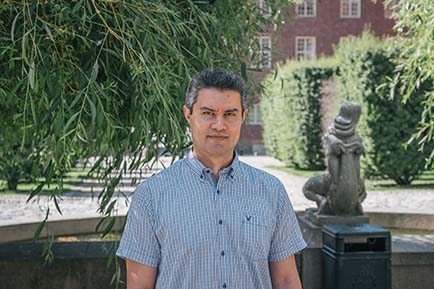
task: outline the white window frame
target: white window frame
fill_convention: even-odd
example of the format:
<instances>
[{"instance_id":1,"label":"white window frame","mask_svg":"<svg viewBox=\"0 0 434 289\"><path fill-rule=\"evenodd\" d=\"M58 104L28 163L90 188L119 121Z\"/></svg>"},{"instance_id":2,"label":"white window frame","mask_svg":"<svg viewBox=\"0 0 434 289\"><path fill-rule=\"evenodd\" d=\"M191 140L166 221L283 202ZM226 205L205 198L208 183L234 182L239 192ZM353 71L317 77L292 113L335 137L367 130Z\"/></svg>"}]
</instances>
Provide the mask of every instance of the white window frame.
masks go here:
<instances>
[{"instance_id":1,"label":"white window frame","mask_svg":"<svg viewBox=\"0 0 434 289\"><path fill-rule=\"evenodd\" d=\"M256 4L260 11L262 15L266 18L267 18L271 17L272 13L271 7L267 4L265 0L256 0Z\"/></svg>"},{"instance_id":2,"label":"white window frame","mask_svg":"<svg viewBox=\"0 0 434 289\"><path fill-rule=\"evenodd\" d=\"M261 68L271 68L272 66L272 42L271 35L263 35L259 37L260 44L259 42L260 48L261 58L261 62L259 66ZM268 43L268 45L263 45L263 41L269 42ZM268 58L268 61L264 62L265 57L266 58Z\"/></svg>"},{"instance_id":3,"label":"white window frame","mask_svg":"<svg viewBox=\"0 0 434 289\"><path fill-rule=\"evenodd\" d=\"M297 60L304 59L315 59L316 57L316 37L310 36L297 36L295 39L295 57ZM307 49L305 44L303 44L303 50L299 50L299 41L305 41L307 40L311 40L312 42L312 54L309 54L309 52ZM300 52L301 53L303 53L303 57L299 57ZM306 55L309 55L309 57L306 57Z\"/></svg>"},{"instance_id":4,"label":"white window frame","mask_svg":"<svg viewBox=\"0 0 434 289\"><path fill-rule=\"evenodd\" d=\"M247 120L247 124L254 125L262 125L262 119L260 114L261 114L260 110L259 103L254 104L249 108Z\"/></svg>"},{"instance_id":5,"label":"white window frame","mask_svg":"<svg viewBox=\"0 0 434 289\"><path fill-rule=\"evenodd\" d=\"M361 0L341 0L340 3L340 17L343 18L361 18ZM346 14L344 14L343 6L346 1L348 4L348 15ZM352 6L353 4L357 4L357 14L352 14Z\"/></svg>"},{"instance_id":6,"label":"white window frame","mask_svg":"<svg viewBox=\"0 0 434 289\"><path fill-rule=\"evenodd\" d=\"M257 69L272 68L272 42L271 35L263 35L258 38L259 49L258 60L259 61L252 61L250 65L252 69ZM269 43L265 46L264 45L264 41ZM268 58L268 61L265 61L266 58Z\"/></svg>"},{"instance_id":7,"label":"white window frame","mask_svg":"<svg viewBox=\"0 0 434 289\"><path fill-rule=\"evenodd\" d=\"M302 18L316 17L317 15L317 0L304 0L304 1L298 4L297 3L295 9L296 15L297 17ZM313 7L312 8L312 14L308 14L308 10L307 7L308 3L312 3Z\"/></svg>"}]
</instances>

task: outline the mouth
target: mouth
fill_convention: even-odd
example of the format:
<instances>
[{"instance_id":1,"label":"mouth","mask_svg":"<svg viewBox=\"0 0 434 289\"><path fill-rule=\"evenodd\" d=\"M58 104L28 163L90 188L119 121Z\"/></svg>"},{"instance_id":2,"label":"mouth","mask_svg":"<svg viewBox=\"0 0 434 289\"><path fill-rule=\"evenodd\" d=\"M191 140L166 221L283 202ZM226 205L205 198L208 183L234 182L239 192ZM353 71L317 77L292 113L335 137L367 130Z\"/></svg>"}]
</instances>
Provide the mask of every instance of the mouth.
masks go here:
<instances>
[{"instance_id":1,"label":"mouth","mask_svg":"<svg viewBox=\"0 0 434 289\"><path fill-rule=\"evenodd\" d=\"M221 141L226 139L228 138L227 136L217 135L208 135L208 139L209 138L213 140Z\"/></svg>"}]
</instances>

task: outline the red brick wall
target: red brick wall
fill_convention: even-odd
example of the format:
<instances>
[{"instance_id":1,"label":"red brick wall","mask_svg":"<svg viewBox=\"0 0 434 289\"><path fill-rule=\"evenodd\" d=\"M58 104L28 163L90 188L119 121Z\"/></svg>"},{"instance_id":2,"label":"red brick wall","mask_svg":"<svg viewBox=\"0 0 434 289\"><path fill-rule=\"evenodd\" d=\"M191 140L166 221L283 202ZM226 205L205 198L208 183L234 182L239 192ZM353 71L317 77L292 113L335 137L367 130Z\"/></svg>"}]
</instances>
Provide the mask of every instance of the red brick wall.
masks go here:
<instances>
[{"instance_id":1,"label":"red brick wall","mask_svg":"<svg viewBox=\"0 0 434 289\"><path fill-rule=\"evenodd\" d=\"M263 129L261 125L254 125L244 124L241 129L240 136L240 140L238 144L238 148L237 149L239 153L244 154L251 154L255 153L252 150L253 145L263 145Z\"/></svg>"},{"instance_id":2,"label":"red brick wall","mask_svg":"<svg viewBox=\"0 0 434 289\"><path fill-rule=\"evenodd\" d=\"M296 17L295 12L295 6L290 7L285 20L285 24L281 27L280 34L273 35L273 57L272 62L284 61L289 58L295 58L295 36L312 36L316 37L316 56L329 55L333 54L333 46L339 43L340 38L350 35L360 35L366 26L370 26L375 35L380 36L393 35L393 29L394 21L385 17L384 5L382 0L361 0L361 18L340 18L340 0L317 0L316 17ZM239 146L244 152L250 153L252 145L264 144L262 136L263 130L260 125L247 125L243 126L241 133ZM255 77L259 82L264 78L266 71L256 73ZM273 34L271 27L269 32Z\"/></svg>"},{"instance_id":3,"label":"red brick wall","mask_svg":"<svg viewBox=\"0 0 434 289\"><path fill-rule=\"evenodd\" d=\"M295 57L295 36L312 36L316 37L316 54L318 58L321 55L331 55L333 52L333 45L336 45L341 37L352 35L359 35L368 24L376 36L393 35L393 29L394 21L390 19L385 18L384 6L383 1L361 0L361 18L340 18L340 0L317 0L317 12L316 17L296 17L295 12L295 6L289 7L289 17L286 16L285 24L281 27L281 35L275 35L273 52L284 54L280 56L274 56L273 63L279 60Z\"/></svg>"}]
</instances>

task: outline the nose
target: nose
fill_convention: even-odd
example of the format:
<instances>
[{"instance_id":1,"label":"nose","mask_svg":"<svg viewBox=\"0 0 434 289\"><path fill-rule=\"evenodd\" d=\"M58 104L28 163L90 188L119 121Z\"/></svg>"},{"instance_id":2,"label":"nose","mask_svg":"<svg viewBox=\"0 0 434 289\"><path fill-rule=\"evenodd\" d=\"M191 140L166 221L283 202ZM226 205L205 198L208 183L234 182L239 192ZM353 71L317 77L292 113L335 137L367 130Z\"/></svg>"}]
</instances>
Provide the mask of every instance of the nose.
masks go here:
<instances>
[{"instance_id":1,"label":"nose","mask_svg":"<svg viewBox=\"0 0 434 289\"><path fill-rule=\"evenodd\" d=\"M227 126L226 122L223 116L219 115L215 118L215 120L212 124L211 128L218 131L224 130L228 127Z\"/></svg>"}]
</instances>

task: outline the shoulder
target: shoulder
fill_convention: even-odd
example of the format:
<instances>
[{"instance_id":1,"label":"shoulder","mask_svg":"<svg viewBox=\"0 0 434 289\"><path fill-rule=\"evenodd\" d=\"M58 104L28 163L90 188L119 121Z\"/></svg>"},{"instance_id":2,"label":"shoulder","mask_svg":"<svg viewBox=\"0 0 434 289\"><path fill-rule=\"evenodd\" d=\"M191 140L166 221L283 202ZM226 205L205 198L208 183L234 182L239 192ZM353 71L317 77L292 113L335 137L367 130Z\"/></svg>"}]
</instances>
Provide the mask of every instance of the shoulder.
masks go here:
<instances>
[{"instance_id":1,"label":"shoulder","mask_svg":"<svg viewBox=\"0 0 434 289\"><path fill-rule=\"evenodd\" d=\"M135 198L142 198L146 199L155 198L159 193L167 190L172 187L176 187L183 175L185 175L185 166L184 159L182 159L177 161L168 167L156 173L150 177L141 182L136 188L135 193L134 191Z\"/></svg>"},{"instance_id":2,"label":"shoulder","mask_svg":"<svg viewBox=\"0 0 434 289\"><path fill-rule=\"evenodd\" d=\"M243 175L248 181L256 186L263 186L267 188L272 191L280 191L285 192L285 188L282 182L275 176L265 171L252 166L240 161L240 169Z\"/></svg>"},{"instance_id":3,"label":"shoulder","mask_svg":"<svg viewBox=\"0 0 434 289\"><path fill-rule=\"evenodd\" d=\"M283 183L275 176L267 172L244 163L240 167L245 182L247 182L246 186L250 188L248 193L249 197L253 197L255 199L260 201L261 205L271 210L275 216L280 216L286 207L292 209L292 205L285 187Z\"/></svg>"},{"instance_id":4,"label":"shoulder","mask_svg":"<svg viewBox=\"0 0 434 289\"><path fill-rule=\"evenodd\" d=\"M186 165L184 159L182 159L175 162L171 165L164 169L156 173L142 182L139 186L143 186L145 188L149 188L151 189L165 184L169 184L172 182L176 181L177 178L181 177L185 170Z\"/></svg>"}]
</instances>

